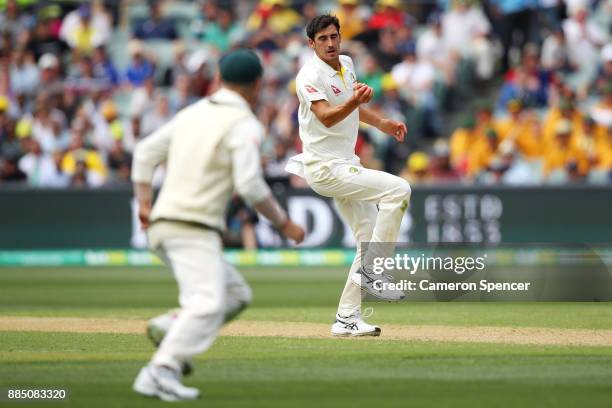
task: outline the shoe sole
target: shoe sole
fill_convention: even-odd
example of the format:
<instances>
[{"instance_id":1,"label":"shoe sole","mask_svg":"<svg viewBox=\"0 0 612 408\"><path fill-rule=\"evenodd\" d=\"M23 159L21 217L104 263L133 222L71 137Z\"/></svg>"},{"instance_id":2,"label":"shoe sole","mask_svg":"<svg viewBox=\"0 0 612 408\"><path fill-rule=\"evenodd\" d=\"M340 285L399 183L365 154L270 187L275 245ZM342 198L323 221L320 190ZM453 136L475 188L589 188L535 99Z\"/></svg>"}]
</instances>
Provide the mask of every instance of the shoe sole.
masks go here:
<instances>
[{"instance_id":1,"label":"shoe sole","mask_svg":"<svg viewBox=\"0 0 612 408\"><path fill-rule=\"evenodd\" d=\"M351 283L354 285L372 296L376 297L377 299L386 301L391 302L397 302L402 301L406 297L405 295L401 297L398 299L391 299L384 297L381 296L371 292L365 287L364 287L357 283L351 280Z\"/></svg>"},{"instance_id":2,"label":"shoe sole","mask_svg":"<svg viewBox=\"0 0 612 408\"><path fill-rule=\"evenodd\" d=\"M342 338L351 337L378 337L381 335L381 331L379 327L378 329L372 332L360 333L356 334L350 333L331 333L333 337L344 337Z\"/></svg>"}]
</instances>

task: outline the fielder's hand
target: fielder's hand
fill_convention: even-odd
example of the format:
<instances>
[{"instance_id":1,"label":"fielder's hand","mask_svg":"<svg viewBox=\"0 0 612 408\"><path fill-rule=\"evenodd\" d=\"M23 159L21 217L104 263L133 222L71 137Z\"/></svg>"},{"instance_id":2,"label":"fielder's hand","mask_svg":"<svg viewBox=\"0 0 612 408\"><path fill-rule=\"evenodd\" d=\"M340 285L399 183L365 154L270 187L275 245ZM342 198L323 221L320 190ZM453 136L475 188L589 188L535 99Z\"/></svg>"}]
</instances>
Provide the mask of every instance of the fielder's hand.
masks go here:
<instances>
[{"instance_id":1,"label":"fielder's hand","mask_svg":"<svg viewBox=\"0 0 612 408\"><path fill-rule=\"evenodd\" d=\"M405 124L401 122L388 119L382 119L380 125L378 129L394 137L398 141L403 143L405 136L407 132L407 128Z\"/></svg>"},{"instance_id":2,"label":"fielder's hand","mask_svg":"<svg viewBox=\"0 0 612 408\"><path fill-rule=\"evenodd\" d=\"M301 243L304 239L305 233L304 229L290 220L287 220L279 229L280 233L285 237L292 240L297 244Z\"/></svg>"},{"instance_id":3,"label":"fielder's hand","mask_svg":"<svg viewBox=\"0 0 612 408\"><path fill-rule=\"evenodd\" d=\"M143 204L139 205L139 211L138 216L141 224L141 228L144 230L148 229L150 222L151 206L149 205L141 205Z\"/></svg>"}]
</instances>

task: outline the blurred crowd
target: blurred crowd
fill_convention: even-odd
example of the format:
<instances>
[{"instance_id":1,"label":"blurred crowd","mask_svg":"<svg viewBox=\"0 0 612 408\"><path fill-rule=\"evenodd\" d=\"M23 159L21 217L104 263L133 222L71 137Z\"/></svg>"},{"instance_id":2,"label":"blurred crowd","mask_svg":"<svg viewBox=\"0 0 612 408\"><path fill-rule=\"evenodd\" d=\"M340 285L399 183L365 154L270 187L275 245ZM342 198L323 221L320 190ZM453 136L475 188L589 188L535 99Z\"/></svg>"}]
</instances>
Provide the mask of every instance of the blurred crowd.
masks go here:
<instances>
[{"instance_id":1,"label":"blurred crowd","mask_svg":"<svg viewBox=\"0 0 612 408\"><path fill-rule=\"evenodd\" d=\"M406 142L400 144L373 128L361 127L356 150L365 166L401 175L414 184L459 183L508 184L612 183L612 0L443 0L418 3L398 0L367 0L309 1L302 0L106 1L80 2L66 1L0 0L0 183L14 182L47 188L129 185L131 156L136 142L164 124L179 110L214 91L217 60L229 49L246 46L257 50L265 64L264 86L257 114L266 128L267 138L261 149L266 177L276 186L304 187L300 180L292 178L283 170L288 157L300 151L294 77L311 54L304 33L305 23L317 14L329 11L340 19L344 53L353 57L360 80L376 89L370 107L408 124L409 132ZM253 217L237 203L236 214L245 222ZM155 181L163 180L162 168Z\"/></svg>"}]
</instances>

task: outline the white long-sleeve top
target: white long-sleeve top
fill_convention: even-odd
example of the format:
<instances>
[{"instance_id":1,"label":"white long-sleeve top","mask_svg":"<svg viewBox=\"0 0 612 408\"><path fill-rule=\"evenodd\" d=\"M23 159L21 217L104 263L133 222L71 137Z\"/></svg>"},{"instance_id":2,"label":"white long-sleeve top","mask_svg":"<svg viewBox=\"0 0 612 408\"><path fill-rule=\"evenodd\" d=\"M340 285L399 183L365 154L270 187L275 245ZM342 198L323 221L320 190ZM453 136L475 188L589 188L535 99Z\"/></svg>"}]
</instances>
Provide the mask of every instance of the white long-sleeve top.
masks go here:
<instances>
[{"instance_id":1,"label":"white long-sleeve top","mask_svg":"<svg viewBox=\"0 0 612 408\"><path fill-rule=\"evenodd\" d=\"M150 183L156 166L166 161L166 177L152 211L151 221L162 220L183 221L205 225L220 230L224 230L226 210L234 190L250 205L260 202L272 193L262 177L259 148L264 135L263 127L251 111L249 105L238 93L222 88L210 97L181 110L172 120L138 143L135 149L132 172L132 181L136 183Z\"/></svg>"}]
</instances>

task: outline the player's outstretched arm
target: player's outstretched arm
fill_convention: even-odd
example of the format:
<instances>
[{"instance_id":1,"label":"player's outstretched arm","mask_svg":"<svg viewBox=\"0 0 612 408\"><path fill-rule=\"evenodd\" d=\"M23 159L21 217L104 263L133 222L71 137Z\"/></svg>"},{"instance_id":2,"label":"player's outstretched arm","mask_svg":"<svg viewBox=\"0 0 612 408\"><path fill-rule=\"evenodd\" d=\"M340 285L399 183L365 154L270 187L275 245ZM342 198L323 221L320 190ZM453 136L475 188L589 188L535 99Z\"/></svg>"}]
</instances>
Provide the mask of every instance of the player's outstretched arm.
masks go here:
<instances>
[{"instance_id":1,"label":"player's outstretched arm","mask_svg":"<svg viewBox=\"0 0 612 408\"><path fill-rule=\"evenodd\" d=\"M356 88L352 97L344 103L337 106L333 107L325 100L319 100L311 102L311 110L323 125L329 128L335 125L343 120L362 104L369 102L373 94L373 89L367 86L361 86Z\"/></svg>"},{"instance_id":2,"label":"player's outstretched arm","mask_svg":"<svg viewBox=\"0 0 612 408\"><path fill-rule=\"evenodd\" d=\"M403 142L408 129L405 124L401 122L386 118L380 116L374 112L360 105L359 110L359 115L360 121L375 127L381 131L394 137L398 142Z\"/></svg>"}]
</instances>

